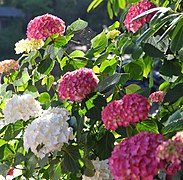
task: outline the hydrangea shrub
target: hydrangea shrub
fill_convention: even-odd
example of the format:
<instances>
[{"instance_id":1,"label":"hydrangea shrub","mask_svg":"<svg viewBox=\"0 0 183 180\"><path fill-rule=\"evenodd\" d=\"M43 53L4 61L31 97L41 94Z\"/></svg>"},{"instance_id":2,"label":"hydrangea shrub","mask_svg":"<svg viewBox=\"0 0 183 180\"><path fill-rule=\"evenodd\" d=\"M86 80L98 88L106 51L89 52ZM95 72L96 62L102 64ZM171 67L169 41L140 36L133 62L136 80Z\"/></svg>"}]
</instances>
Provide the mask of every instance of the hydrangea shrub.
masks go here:
<instances>
[{"instance_id":1,"label":"hydrangea shrub","mask_svg":"<svg viewBox=\"0 0 183 180\"><path fill-rule=\"evenodd\" d=\"M22 55L16 60L5 60L0 63L0 75L1 79L0 90L0 177L46 179L69 179L74 180L83 179L87 180L91 179L102 180L142 179L147 180L171 178L177 179L182 178L183 146L182 142L183 120L182 106L183 102L182 63L182 16L182 7L179 1L175 4L167 3L159 4L154 1L143 0L145 1L134 1L134 4L126 3L125 10L122 15L121 22L116 22L91 40L90 48L85 52L80 50L69 51L70 43L75 34L79 33L87 27L88 23L79 19L66 27L65 22L60 18L50 14L46 14L36 17L28 23L26 37L15 44L15 53ZM155 70L160 79L157 88L154 74ZM114 3L109 1L108 9Z\"/></svg>"}]
</instances>

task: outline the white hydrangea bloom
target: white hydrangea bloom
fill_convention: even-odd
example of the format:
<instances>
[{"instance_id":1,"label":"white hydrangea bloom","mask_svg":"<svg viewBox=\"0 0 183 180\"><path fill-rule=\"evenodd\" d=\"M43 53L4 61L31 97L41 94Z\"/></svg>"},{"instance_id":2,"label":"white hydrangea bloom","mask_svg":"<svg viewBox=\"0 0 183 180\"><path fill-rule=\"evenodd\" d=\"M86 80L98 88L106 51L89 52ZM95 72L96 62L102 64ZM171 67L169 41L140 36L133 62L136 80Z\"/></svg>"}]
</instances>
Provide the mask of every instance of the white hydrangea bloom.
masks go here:
<instances>
[{"instance_id":1,"label":"white hydrangea bloom","mask_svg":"<svg viewBox=\"0 0 183 180\"><path fill-rule=\"evenodd\" d=\"M41 38L40 40L32 39L28 40L30 39L23 39L19 41L15 44L15 50L16 54L20 54L24 52L30 53L28 52L32 51L37 50L44 46L44 42Z\"/></svg>"},{"instance_id":2,"label":"white hydrangea bloom","mask_svg":"<svg viewBox=\"0 0 183 180\"><path fill-rule=\"evenodd\" d=\"M37 117L41 115L42 113L42 108L39 102L40 101L35 100L32 95L28 94L24 94L26 95L13 95L13 97L8 100L7 101L5 106L3 110L4 118L6 124L13 123L14 123L18 120L22 120L26 121L30 119L32 117Z\"/></svg>"},{"instance_id":3,"label":"white hydrangea bloom","mask_svg":"<svg viewBox=\"0 0 183 180\"><path fill-rule=\"evenodd\" d=\"M68 143L68 141L73 139L73 129L68 125L67 121L69 118L69 112L64 108L53 108L51 109L45 110L42 115L42 116L36 119L30 124L28 126L25 131L23 139L24 141L24 146L27 151L30 148L33 153L38 156L42 159L48 153L57 150L61 150L61 149L64 144L64 143Z\"/></svg>"},{"instance_id":4,"label":"white hydrangea bloom","mask_svg":"<svg viewBox=\"0 0 183 180\"><path fill-rule=\"evenodd\" d=\"M112 175L110 171L108 163L108 159L100 161L99 161L98 157L96 160L92 160L93 166L94 164L95 172L95 173L93 177L88 177L84 175L83 176L83 180L113 180Z\"/></svg>"}]
</instances>

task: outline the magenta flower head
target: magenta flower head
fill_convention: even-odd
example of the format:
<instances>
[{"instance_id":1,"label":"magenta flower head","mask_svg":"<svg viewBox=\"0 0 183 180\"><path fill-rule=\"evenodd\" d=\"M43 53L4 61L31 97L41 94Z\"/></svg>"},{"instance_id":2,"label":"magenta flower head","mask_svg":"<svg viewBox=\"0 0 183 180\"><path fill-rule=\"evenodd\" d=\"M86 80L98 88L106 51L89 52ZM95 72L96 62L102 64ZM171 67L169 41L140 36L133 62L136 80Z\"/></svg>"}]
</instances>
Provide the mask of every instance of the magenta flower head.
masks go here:
<instances>
[{"instance_id":1,"label":"magenta flower head","mask_svg":"<svg viewBox=\"0 0 183 180\"><path fill-rule=\"evenodd\" d=\"M155 92L151 94L150 94L149 98L151 103L155 102L159 102L162 103L164 99L166 92L162 91L159 91Z\"/></svg>"},{"instance_id":2,"label":"magenta flower head","mask_svg":"<svg viewBox=\"0 0 183 180\"><path fill-rule=\"evenodd\" d=\"M125 121L123 120L121 115L123 112L123 101L121 100L116 100L111 102L103 109L102 114L102 121L104 122L106 129L110 129L114 131L119 127L117 126L125 126L125 127L129 125L131 123L127 121Z\"/></svg>"},{"instance_id":3,"label":"magenta flower head","mask_svg":"<svg viewBox=\"0 0 183 180\"><path fill-rule=\"evenodd\" d=\"M167 165L165 171L167 174L171 175L175 174L175 173L183 168L183 165L181 165L181 162L183 162L183 131L179 132L174 136L170 139L166 141L165 141L157 147L158 157L161 159L166 161Z\"/></svg>"},{"instance_id":4,"label":"magenta flower head","mask_svg":"<svg viewBox=\"0 0 183 180\"><path fill-rule=\"evenodd\" d=\"M123 104L123 110L122 117L125 121L130 122L138 122L143 119L148 119L148 112L150 108L150 106L147 98L142 96L143 95L135 94L127 94L122 98Z\"/></svg>"},{"instance_id":5,"label":"magenta flower head","mask_svg":"<svg viewBox=\"0 0 183 180\"><path fill-rule=\"evenodd\" d=\"M110 158L109 159L109 166L111 170L113 176L115 180L153 180L153 177L158 174L158 170L162 168L164 168L165 164L163 160L162 162L157 156L156 148L164 141L164 139L162 135L151 132L152 133L144 132L140 132L140 133L132 137L130 137L124 140L115 147Z\"/></svg>"},{"instance_id":6,"label":"magenta flower head","mask_svg":"<svg viewBox=\"0 0 183 180\"><path fill-rule=\"evenodd\" d=\"M126 16L125 21L124 19L124 24L126 27L129 33L131 30L134 33L146 23L150 21L154 14L155 13L148 14L148 15L141 18L132 22L132 19L144 12L148 10L156 7L155 5L147 0L144 0L136 5L135 4L130 7Z\"/></svg>"},{"instance_id":7,"label":"magenta flower head","mask_svg":"<svg viewBox=\"0 0 183 180\"><path fill-rule=\"evenodd\" d=\"M45 14L45 15L35 17L34 19L30 21L27 27L27 38L29 39L33 38L38 40L40 39L44 40L49 37L57 33L61 36L64 34L65 30L65 22L61 19L53 15L49 14Z\"/></svg>"},{"instance_id":8,"label":"magenta flower head","mask_svg":"<svg viewBox=\"0 0 183 180\"><path fill-rule=\"evenodd\" d=\"M148 119L148 112L150 108L150 106L148 102L148 99L138 94L127 94L120 100L116 100L111 102L106 106L102 112L102 121L104 122L106 129L116 130L119 127L117 126L122 126L126 127L129 126L130 122L138 122L143 119Z\"/></svg>"},{"instance_id":9,"label":"magenta flower head","mask_svg":"<svg viewBox=\"0 0 183 180\"><path fill-rule=\"evenodd\" d=\"M83 100L91 91L93 89L97 87L99 80L95 74L91 69L85 68L81 68L81 69L70 72L67 72L63 77L60 82L58 92L60 99L63 100L70 99L70 101L77 102L79 102Z\"/></svg>"}]
</instances>

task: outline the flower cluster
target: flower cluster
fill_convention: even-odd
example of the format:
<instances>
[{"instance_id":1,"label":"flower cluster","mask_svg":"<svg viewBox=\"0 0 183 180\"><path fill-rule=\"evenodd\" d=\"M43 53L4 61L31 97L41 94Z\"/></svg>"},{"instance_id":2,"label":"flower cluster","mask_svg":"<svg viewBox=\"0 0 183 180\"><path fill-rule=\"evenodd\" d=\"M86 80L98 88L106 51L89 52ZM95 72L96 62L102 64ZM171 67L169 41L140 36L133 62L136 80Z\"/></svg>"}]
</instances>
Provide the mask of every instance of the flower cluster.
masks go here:
<instances>
[{"instance_id":1,"label":"flower cluster","mask_svg":"<svg viewBox=\"0 0 183 180\"><path fill-rule=\"evenodd\" d=\"M121 32L115 29L113 30L108 32L107 34L107 38L110 39L114 39L118 36L119 36Z\"/></svg>"},{"instance_id":2,"label":"flower cluster","mask_svg":"<svg viewBox=\"0 0 183 180\"><path fill-rule=\"evenodd\" d=\"M13 95L13 97L8 100L7 101L5 106L3 110L4 115L4 119L7 124L11 123L15 123L18 120L22 120L26 121L33 117L37 117L41 115L42 111L42 109L39 102L33 98L33 96L29 94L24 94L26 95Z\"/></svg>"},{"instance_id":3,"label":"flower cluster","mask_svg":"<svg viewBox=\"0 0 183 180\"><path fill-rule=\"evenodd\" d=\"M14 69L12 70L16 70L20 67L19 66L18 62L12 59L8 60L5 60L0 62L0 73L4 73L8 74L10 71L10 70Z\"/></svg>"},{"instance_id":4,"label":"flower cluster","mask_svg":"<svg viewBox=\"0 0 183 180\"><path fill-rule=\"evenodd\" d=\"M148 119L148 112L150 108L150 106L148 102L148 99L138 94L127 94L120 100L114 101L110 103L106 106L102 112L102 119L107 129L116 130L118 126L123 126L125 127L129 125L131 121L132 122L138 122L143 119Z\"/></svg>"},{"instance_id":5,"label":"flower cluster","mask_svg":"<svg viewBox=\"0 0 183 180\"><path fill-rule=\"evenodd\" d=\"M59 86L59 91L58 89L59 96L61 100L66 100L67 98L71 100L72 101L78 102L81 101L90 93L92 89L96 88L97 84L98 84L99 80L95 74L91 69L85 68L81 68L81 69L66 73L61 80Z\"/></svg>"},{"instance_id":6,"label":"flower cluster","mask_svg":"<svg viewBox=\"0 0 183 180\"><path fill-rule=\"evenodd\" d=\"M138 122L143 119L148 119L148 112L150 108L150 106L147 98L142 96L138 94L127 94L122 98L123 104L123 118L125 121L132 122Z\"/></svg>"},{"instance_id":7,"label":"flower cluster","mask_svg":"<svg viewBox=\"0 0 183 180\"><path fill-rule=\"evenodd\" d=\"M93 166L94 164L95 172L94 176L90 177L88 177L84 175L83 174L83 178L81 179L86 180L109 180L113 179L109 168L108 161L109 160L105 160L99 161L98 157L96 160L92 160Z\"/></svg>"},{"instance_id":8,"label":"flower cluster","mask_svg":"<svg viewBox=\"0 0 183 180\"><path fill-rule=\"evenodd\" d=\"M149 98L151 103L155 102L159 102L162 103L164 99L164 97L166 93L167 92L162 91L159 91L155 92L151 94L150 94Z\"/></svg>"},{"instance_id":9,"label":"flower cluster","mask_svg":"<svg viewBox=\"0 0 183 180\"><path fill-rule=\"evenodd\" d=\"M33 38L38 40L40 39L44 40L49 37L57 33L61 36L64 34L65 30L65 22L59 18L53 15L49 14L45 14L45 15L35 17L34 19L30 21L27 27L27 35L28 39L29 39Z\"/></svg>"},{"instance_id":10,"label":"flower cluster","mask_svg":"<svg viewBox=\"0 0 183 180\"><path fill-rule=\"evenodd\" d=\"M163 136L159 134L153 133L144 132L140 132L140 133L132 137L130 137L124 140L115 147L110 158L109 159L109 166L113 175L115 180L153 180L153 177L158 174L158 170L164 167L165 163L158 158L157 157L157 153L156 149L164 140Z\"/></svg>"},{"instance_id":11,"label":"flower cluster","mask_svg":"<svg viewBox=\"0 0 183 180\"><path fill-rule=\"evenodd\" d=\"M150 21L154 14L155 13L148 14L148 15L141 18L137 20L133 21L131 20L134 18L144 12L148 10L156 7L155 5L147 0L143 0L143 1L139 3L136 5L132 5L128 11L128 12L124 21L124 24L128 30L128 32L132 31L134 33L146 23Z\"/></svg>"},{"instance_id":12,"label":"flower cluster","mask_svg":"<svg viewBox=\"0 0 183 180\"><path fill-rule=\"evenodd\" d=\"M25 131L23 138L24 144L25 149L27 150L30 148L33 153L38 156L42 159L48 153L52 151L59 150L61 149L65 142L66 144L71 139L73 139L73 135L72 128L68 125L67 121L69 118L69 112L64 108L53 108L51 109L45 110L42 115L36 119L30 124L28 126Z\"/></svg>"},{"instance_id":13,"label":"flower cluster","mask_svg":"<svg viewBox=\"0 0 183 180\"><path fill-rule=\"evenodd\" d=\"M125 126L125 127L129 125L130 122L126 121L125 122L122 118L123 109L123 105L122 107L123 103L122 100L115 100L113 101L106 106L102 112L102 121L104 122L106 129L110 129L114 131L115 130L119 127L117 126Z\"/></svg>"},{"instance_id":14,"label":"flower cluster","mask_svg":"<svg viewBox=\"0 0 183 180\"><path fill-rule=\"evenodd\" d=\"M16 54L19 54L24 52L28 53L32 51L37 50L44 46L44 41L42 39L38 40L34 39L33 38L29 40L28 37L27 39L23 39L16 43L15 46L15 50Z\"/></svg>"},{"instance_id":15,"label":"flower cluster","mask_svg":"<svg viewBox=\"0 0 183 180\"><path fill-rule=\"evenodd\" d=\"M176 174L175 173L183 168L182 164L181 166L181 161L183 161L183 130L182 132L178 132L177 134L167 141L165 141L160 145L159 145L157 149L158 153L158 157L163 160L167 160L165 161L169 164L168 165L166 169L166 173L170 175Z\"/></svg>"}]
</instances>

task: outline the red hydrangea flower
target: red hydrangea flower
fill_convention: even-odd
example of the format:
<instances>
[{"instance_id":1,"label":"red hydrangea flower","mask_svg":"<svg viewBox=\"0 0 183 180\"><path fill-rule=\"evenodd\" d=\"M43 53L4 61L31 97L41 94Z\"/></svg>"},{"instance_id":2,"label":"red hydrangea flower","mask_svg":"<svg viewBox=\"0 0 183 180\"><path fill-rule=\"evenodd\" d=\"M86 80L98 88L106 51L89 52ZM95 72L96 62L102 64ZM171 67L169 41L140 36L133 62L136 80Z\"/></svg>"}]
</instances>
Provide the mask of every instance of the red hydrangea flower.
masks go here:
<instances>
[{"instance_id":1,"label":"red hydrangea flower","mask_svg":"<svg viewBox=\"0 0 183 180\"><path fill-rule=\"evenodd\" d=\"M157 149L158 155L159 158L166 161L167 162L167 166L165 170L166 173L170 175L176 174L175 173L183 168L182 164L181 166L181 161L183 161L183 131L181 132L179 132L174 136L170 139L166 141L165 141L160 145L159 145Z\"/></svg>"},{"instance_id":2,"label":"red hydrangea flower","mask_svg":"<svg viewBox=\"0 0 183 180\"><path fill-rule=\"evenodd\" d=\"M138 122L143 119L148 119L148 112L150 108L150 106L148 102L148 99L138 94L126 94L121 100L117 100L113 101L106 106L102 112L102 121L104 122L105 126L108 129L115 130L119 127L117 126L125 126L123 127L129 126L130 122Z\"/></svg>"},{"instance_id":3,"label":"red hydrangea flower","mask_svg":"<svg viewBox=\"0 0 183 180\"><path fill-rule=\"evenodd\" d=\"M162 91L159 91L152 93L149 97L151 103L155 102L159 102L162 103L164 99L164 97L166 93L167 92Z\"/></svg>"},{"instance_id":4,"label":"red hydrangea flower","mask_svg":"<svg viewBox=\"0 0 183 180\"><path fill-rule=\"evenodd\" d=\"M102 112L102 121L104 122L106 129L110 129L114 131L115 130L119 127L117 126L125 126L125 127L129 125L130 123L131 122L125 121L123 120L121 115L123 111L123 101L121 100L116 100L111 102L104 108L104 110Z\"/></svg>"},{"instance_id":5,"label":"red hydrangea flower","mask_svg":"<svg viewBox=\"0 0 183 180\"><path fill-rule=\"evenodd\" d=\"M27 27L27 35L28 39L29 39L33 38L38 40L40 39L44 40L49 37L57 33L61 36L64 34L65 30L65 22L61 19L53 15L49 14L45 14L45 15L35 17L34 19L30 21Z\"/></svg>"},{"instance_id":6,"label":"red hydrangea flower","mask_svg":"<svg viewBox=\"0 0 183 180\"><path fill-rule=\"evenodd\" d=\"M115 147L110 158L109 159L109 166L111 170L113 176L115 180L153 180L153 177L158 174L158 170L165 167L165 163L158 158L157 157L157 153L156 149L160 143L161 144L164 140L164 139L162 135L151 132L152 133L144 132L140 132L140 133L132 137L130 137L124 140Z\"/></svg>"},{"instance_id":7,"label":"red hydrangea flower","mask_svg":"<svg viewBox=\"0 0 183 180\"><path fill-rule=\"evenodd\" d=\"M14 167L10 167L9 171L8 171L7 175L13 176L14 172Z\"/></svg>"},{"instance_id":8,"label":"red hydrangea flower","mask_svg":"<svg viewBox=\"0 0 183 180\"><path fill-rule=\"evenodd\" d=\"M127 94L122 98L123 104L123 108L122 119L129 122L138 122L143 119L148 119L148 112L150 108L150 106L147 98L142 96L138 94Z\"/></svg>"},{"instance_id":9,"label":"red hydrangea flower","mask_svg":"<svg viewBox=\"0 0 183 180\"><path fill-rule=\"evenodd\" d=\"M66 100L67 98L71 100L72 101L79 102L81 101L90 93L92 89L96 88L99 81L99 80L95 74L91 69L85 68L81 68L81 69L70 72L67 72L63 77L59 85L59 88L58 93L61 100Z\"/></svg>"},{"instance_id":10,"label":"red hydrangea flower","mask_svg":"<svg viewBox=\"0 0 183 180\"><path fill-rule=\"evenodd\" d=\"M146 23L150 21L154 14L155 13L148 14L148 15L141 18L132 22L132 19L144 12L148 10L156 7L155 5L147 0L145 0L141 2L136 5L132 5L128 11L128 12L124 21L124 25L125 25L129 33L131 30L134 33Z\"/></svg>"}]
</instances>

